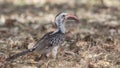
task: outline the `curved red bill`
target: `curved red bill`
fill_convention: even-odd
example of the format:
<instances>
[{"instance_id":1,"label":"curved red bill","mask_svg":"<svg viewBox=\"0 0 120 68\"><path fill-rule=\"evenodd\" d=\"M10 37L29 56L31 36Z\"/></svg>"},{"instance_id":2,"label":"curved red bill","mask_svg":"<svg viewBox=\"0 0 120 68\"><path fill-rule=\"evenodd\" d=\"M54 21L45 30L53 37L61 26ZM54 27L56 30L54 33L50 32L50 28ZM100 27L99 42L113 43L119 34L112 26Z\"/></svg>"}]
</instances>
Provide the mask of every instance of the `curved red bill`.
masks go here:
<instances>
[{"instance_id":1,"label":"curved red bill","mask_svg":"<svg viewBox=\"0 0 120 68\"><path fill-rule=\"evenodd\" d=\"M79 22L79 20L77 16L71 14L67 14L66 19L71 19L75 20Z\"/></svg>"}]
</instances>

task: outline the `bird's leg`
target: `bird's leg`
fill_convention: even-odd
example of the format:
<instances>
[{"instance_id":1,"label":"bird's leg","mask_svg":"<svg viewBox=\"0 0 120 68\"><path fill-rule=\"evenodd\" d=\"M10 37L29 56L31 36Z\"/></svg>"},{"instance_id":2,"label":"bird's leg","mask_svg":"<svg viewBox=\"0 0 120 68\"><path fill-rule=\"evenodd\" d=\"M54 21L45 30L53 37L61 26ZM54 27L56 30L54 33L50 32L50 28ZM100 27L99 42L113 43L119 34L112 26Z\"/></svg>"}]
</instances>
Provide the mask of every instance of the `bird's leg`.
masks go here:
<instances>
[{"instance_id":1,"label":"bird's leg","mask_svg":"<svg viewBox=\"0 0 120 68\"><path fill-rule=\"evenodd\" d=\"M49 63L54 62L56 59L57 53L59 46L55 46L54 48L53 46L52 53L52 55L53 59L49 59L47 63L45 64L48 68L49 64ZM51 53L47 53L47 55L45 56L50 57L50 55Z\"/></svg>"},{"instance_id":2,"label":"bird's leg","mask_svg":"<svg viewBox=\"0 0 120 68\"><path fill-rule=\"evenodd\" d=\"M59 46L55 46L52 50L52 55L55 60L58 52L58 50Z\"/></svg>"}]
</instances>

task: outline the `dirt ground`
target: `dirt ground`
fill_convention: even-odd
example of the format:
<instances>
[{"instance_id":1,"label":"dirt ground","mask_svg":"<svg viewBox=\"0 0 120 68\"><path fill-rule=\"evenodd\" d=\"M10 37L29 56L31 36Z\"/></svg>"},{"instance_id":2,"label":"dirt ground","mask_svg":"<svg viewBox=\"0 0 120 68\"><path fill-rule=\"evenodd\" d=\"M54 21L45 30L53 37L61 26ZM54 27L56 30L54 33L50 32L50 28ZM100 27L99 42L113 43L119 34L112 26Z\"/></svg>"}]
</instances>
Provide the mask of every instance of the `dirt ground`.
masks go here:
<instances>
[{"instance_id":1,"label":"dirt ground","mask_svg":"<svg viewBox=\"0 0 120 68\"><path fill-rule=\"evenodd\" d=\"M76 0L72 0L69 2L68 0L62 1L58 0L41 0L41 2L36 2L40 0L30 0L34 2L26 2L29 0L22 0L18 3L17 0L0 0L0 68L120 68L120 16L120 3L119 5L120 0L97 0L99 1L93 0L80 0L82 1ZM5 61L5 58L9 57L11 55L15 54L32 47L44 34L50 31L52 31L56 29L54 22L55 14L56 16L59 12L63 12L74 13L78 17L80 21L79 23L75 23L74 21L68 21L66 24L66 30L67 28L66 36L66 40L63 45L59 50L59 52L56 60L54 60L50 58L44 60L42 59L39 61L35 61L36 56L32 53L26 55L9 62Z\"/></svg>"}]
</instances>

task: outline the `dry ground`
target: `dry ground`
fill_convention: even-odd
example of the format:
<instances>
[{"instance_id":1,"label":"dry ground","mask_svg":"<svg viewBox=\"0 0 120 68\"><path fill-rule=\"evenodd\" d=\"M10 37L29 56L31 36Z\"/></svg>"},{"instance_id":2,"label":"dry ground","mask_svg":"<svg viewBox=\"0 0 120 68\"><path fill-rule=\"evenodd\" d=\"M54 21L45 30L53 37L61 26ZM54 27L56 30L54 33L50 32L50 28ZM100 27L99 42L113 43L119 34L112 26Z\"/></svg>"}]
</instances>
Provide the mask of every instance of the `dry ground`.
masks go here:
<instances>
[{"instance_id":1,"label":"dry ground","mask_svg":"<svg viewBox=\"0 0 120 68\"><path fill-rule=\"evenodd\" d=\"M118 5L119 0L115 0L118 2L111 4L112 2L109 0L105 0L105 3L101 2L94 2L96 3L91 2L87 2L83 3L74 1L69 3L64 2L60 4L56 4L56 3L53 4L48 0L48 2L41 5L31 4L27 4L27 5L22 2L22 4L17 5L18 3L13 4L11 0L8 0L8 3L0 3L0 68L120 68L120 16L120 10L119 3ZM33 60L36 58L34 54L29 54L16 59L14 61L8 62L5 61L5 58L11 55L15 54L31 47L35 44L37 40L43 36L46 32L52 31L56 28L53 22L56 14L62 11L71 12L76 14L79 18L80 19L80 23L71 22L67 22L66 25L67 31L66 35L67 37L63 47L59 50L58 58L54 61L51 59L37 61ZM111 2L110 4L108 3Z\"/></svg>"}]
</instances>

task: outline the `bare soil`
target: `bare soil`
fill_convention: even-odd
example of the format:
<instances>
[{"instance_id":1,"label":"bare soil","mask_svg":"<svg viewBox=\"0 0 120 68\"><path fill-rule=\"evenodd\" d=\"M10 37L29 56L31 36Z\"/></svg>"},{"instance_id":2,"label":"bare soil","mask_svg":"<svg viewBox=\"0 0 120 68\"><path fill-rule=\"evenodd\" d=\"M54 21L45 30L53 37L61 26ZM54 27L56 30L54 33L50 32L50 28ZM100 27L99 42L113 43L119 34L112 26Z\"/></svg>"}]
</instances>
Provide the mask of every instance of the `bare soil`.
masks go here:
<instances>
[{"instance_id":1,"label":"bare soil","mask_svg":"<svg viewBox=\"0 0 120 68\"><path fill-rule=\"evenodd\" d=\"M14 4L10 2L6 2L4 3L0 3L0 68L120 68L120 7L115 5L111 6L107 5L103 3L97 4L90 4L84 3L86 4L80 3L76 3L71 5L65 2L66 3L56 4L52 4L49 2L41 6L37 6L33 4L29 5L14 5ZM9 57L11 55L18 53L31 47L47 32L55 30L56 28L54 24L54 18L58 13L63 11L67 12L71 12L75 14L79 17L80 21L79 23L75 23L74 21L68 21L66 24L66 30L67 28L66 37L67 35L66 40L62 47L59 50L58 56L56 60L49 58L45 60L41 59L40 61L35 61L36 56L35 55L31 53L27 55L18 58L14 60L9 62L5 61L5 58Z\"/></svg>"}]
</instances>

